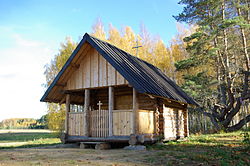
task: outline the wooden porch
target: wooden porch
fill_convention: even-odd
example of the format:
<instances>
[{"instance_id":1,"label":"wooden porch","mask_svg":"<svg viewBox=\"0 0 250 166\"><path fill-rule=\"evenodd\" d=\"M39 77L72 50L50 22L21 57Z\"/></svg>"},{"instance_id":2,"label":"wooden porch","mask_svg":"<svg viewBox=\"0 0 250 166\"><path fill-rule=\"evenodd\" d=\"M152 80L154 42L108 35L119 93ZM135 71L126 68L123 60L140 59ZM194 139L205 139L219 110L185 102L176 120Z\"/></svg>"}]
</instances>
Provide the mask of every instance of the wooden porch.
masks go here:
<instances>
[{"instance_id":1,"label":"wooden porch","mask_svg":"<svg viewBox=\"0 0 250 166\"><path fill-rule=\"evenodd\" d=\"M150 109L139 109L138 98L138 94L133 88L126 86L122 87L109 87L106 89L103 88L98 90L88 89L84 89L84 102L81 106L82 109L72 110L70 98L74 96L73 92L66 94L66 108L67 110L65 126L65 132L67 136L67 141L95 141L128 142L129 138L131 134L143 134L151 140L155 136L156 130L156 115L154 110ZM106 91L109 95L104 95ZM145 103L142 104L145 106Z\"/></svg>"},{"instance_id":2,"label":"wooden porch","mask_svg":"<svg viewBox=\"0 0 250 166\"><path fill-rule=\"evenodd\" d=\"M89 137L104 138L109 137L109 114L108 110L92 110L94 111L89 111L90 113L89 119L90 125ZM133 110L113 110L112 112L113 122L112 127L113 125L113 135L118 136L128 136L132 133L132 129L133 127L131 121L132 123L133 115ZM68 135L75 136L84 136L85 131L84 130L84 123L83 119L84 117L84 113L82 112L69 112L69 120Z\"/></svg>"},{"instance_id":3,"label":"wooden porch","mask_svg":"<svg viewBox=\"0 0 250 166\"><path fill-rule=\"evenodd\" d=\"M106 138L110 138L114 136L127 136L125 140L128 140L129 135L136 132L136 124L137 108L135 98L136 92L132 88L128 88L132 91L128 93L127 91L128 87L125 87L125 90L120 89L116 87L116 100L114 100L115 95L114 92L114 87L107 87L109 88L96 89L85 89L82 94L84 101L82 105L83 110L72 110L72 107L69 105L76 103L73 99L73 101L70 99L74 97L74 92L66 92L66 109L65 132L68 138L69 139L74 137L91 138L95 138L96 140ZM124 92L127 93L127 97L119 99L120 94L124 94ZM121 105L123 105L122 107L127 109L121 109ZM79 95L79 91L76 93Z\"/></svg>"}]
</instances>

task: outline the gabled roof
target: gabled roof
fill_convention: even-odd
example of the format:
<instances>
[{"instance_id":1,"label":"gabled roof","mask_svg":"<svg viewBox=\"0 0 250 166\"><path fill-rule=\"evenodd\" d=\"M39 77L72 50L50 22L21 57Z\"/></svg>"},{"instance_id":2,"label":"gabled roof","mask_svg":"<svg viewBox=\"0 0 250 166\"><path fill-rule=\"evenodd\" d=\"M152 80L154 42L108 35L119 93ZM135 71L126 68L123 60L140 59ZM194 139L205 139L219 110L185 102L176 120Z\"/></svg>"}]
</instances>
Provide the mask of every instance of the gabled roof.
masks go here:
<instances>
[{"instance_id":1,"label":"gabled roof","mask_svg":"<svg viewBox=\"0 0 250 166\"><path fill-rule=\"evenodd\" d=\"M62 75L76 55L77 53L83 45L83 44L87 42L94 48L129 82L130 86L131 85L139 92L161 97L189 104L198 105L194 100L190 97L175 83L169 78L159 69L151 64L136 57L131 55L128 53L104 41L98 39L86 33L81 41L61 70L56 77L45 93L41 99L41 101L46 101L46 98L50 92Z\"/></svg>"}]
</instances>

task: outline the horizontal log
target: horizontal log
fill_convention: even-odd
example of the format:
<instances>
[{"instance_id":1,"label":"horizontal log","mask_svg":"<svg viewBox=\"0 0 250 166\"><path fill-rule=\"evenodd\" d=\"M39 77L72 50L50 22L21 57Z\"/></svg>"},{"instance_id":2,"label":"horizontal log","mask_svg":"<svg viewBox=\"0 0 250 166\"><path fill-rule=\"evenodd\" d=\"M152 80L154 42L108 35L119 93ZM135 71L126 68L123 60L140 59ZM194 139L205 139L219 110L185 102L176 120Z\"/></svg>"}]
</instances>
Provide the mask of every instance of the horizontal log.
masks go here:
<instances>
[{"instance_id":1,"label":"horizontal log","mask_svg":"<svg viewBox=\"0 0 250 166\"><path fill-rule=\"evenodd\" d=\"M79 142L107 142L128 143L130 136L114 136L103 138L92 137L80 136L69 136L66 138L66 142L68 143ZM145 133L144 139L144 143L154 143L158 141L159 137L160 136L154 135L153 137L151 133L151 135L146 135Z\"/></svg>"},{"instance_id":2,"label":"horizontal log","mask_svg":"<svg viewBox=\"0 0 250 166\"><path fill-rule=\"evenodd\" d=\"M146 113L151 112L155 112L152 110L137 110L140 112L148 112Z\"/></svg>"},{"instance_id":3,"label":"horizontal log","mask_svg":"<svg viewBox=\"0 0 250 166\"><path fill-rule=\"evenodd\" d=\"M134 110L131 109L127 109L129 110L113 110L113 112L132 112Z\"/></svg>"}]
</instances>

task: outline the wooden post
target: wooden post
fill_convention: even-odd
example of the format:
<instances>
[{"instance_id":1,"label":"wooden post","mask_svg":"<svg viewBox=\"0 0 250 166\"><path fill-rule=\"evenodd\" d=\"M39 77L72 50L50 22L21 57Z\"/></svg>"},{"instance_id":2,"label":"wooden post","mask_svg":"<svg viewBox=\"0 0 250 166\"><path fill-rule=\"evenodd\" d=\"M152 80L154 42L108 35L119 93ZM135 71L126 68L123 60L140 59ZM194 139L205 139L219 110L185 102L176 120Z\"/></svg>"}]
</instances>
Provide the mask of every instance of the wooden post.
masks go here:
<instances>
[{"instance_id":1,"label":"wooden post","mask_svg":"<svg viewBox=\"0 0 250 166\"><path fill-rule=\"evenodd\" d=\"M70 95L68 94L66 94L66 112L65 127L65 131L66 135L68 135L69 123L69 119L70 105Z\"/></svg>"},{"instance_id":2,"label":"wooden post","mask_svg":"<svg viewBox=\"0 0 250 166\"><path fill-rule=\"evenodd\" d=\"M138 117L138 103L137 92L133 87L133 134L137 134L139 132L139 128L138 124L139 126Z\"/></svg>"},{"instance_id":3,"label":"wooden post","mask_svg":"<svg viewBox=\"0 0 250 166\"><path fill-rule=\"evenodd\" d=\"M184 122L185 120L184 124L185 128L184 130L185 132L184 136L185 134L185 137L188 137L189 135L189 126L188 122L189 124L188 120L189 116L188 118L188 112L187 107L184 112L185 113L184 116Z\"/></svg>"},{"instance_id":4,"label":"wooden post","mask_svg":"<svg viewBox=\"0 0 250 166\"><path fill-rule=\"evenodd\" d=\"M114 88L110 86L109 89L109 136L112 136L113 134L113 116L114 102Z\"/></svg>"},{"instance_id":5,"label":"wooden post","mask_svg":"<svg viewBox=\"0 0 250 166\"><path fill-rule=\"evenodd\" d=\"M90 119L89 112L90 96L90 91L89 89L85 89L85 93L84 104L84 114L83 118L84 130L84 135L88 137L89 135L89 126L90 128L89 121L90 121L89 117Z\"/></svg>"}]
</instances>

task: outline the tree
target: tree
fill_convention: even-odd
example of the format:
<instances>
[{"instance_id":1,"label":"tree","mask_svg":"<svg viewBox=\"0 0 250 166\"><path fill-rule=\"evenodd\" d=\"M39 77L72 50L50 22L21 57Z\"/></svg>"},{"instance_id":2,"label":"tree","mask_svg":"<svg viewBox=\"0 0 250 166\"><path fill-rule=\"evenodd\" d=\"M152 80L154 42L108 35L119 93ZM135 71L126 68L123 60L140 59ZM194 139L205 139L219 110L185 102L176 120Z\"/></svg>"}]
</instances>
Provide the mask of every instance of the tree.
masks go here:
<instances>
[{"instance_id":1,"label":"tree","mask_svg":"<svg viewBox=\"0 0 250 166\"><path fill-rule=\"evenodd\" d=\"M67 37L64 43L61 43L61 48L59 49L59 53L54 56L50 63L45 65L45 70L44 74L46 78L46 83L45 87L48 87L52 82L63 66L76 47L77 44L70 39L72 38ZM65 105L61 105L53 103L47 103L48 112L47 116L48 124L49 129L56 130L62 130L64 129L65 111Z\"/></svg>"},{"instance_id":2,"label":"tree","mask_svg":"<svg viewBox=\"0 0 250 166\"><path fill-rule=\"evenodd\" d=\"M102 40L106 40L106 35L103 23L101 19L102 18L97 18L96 22L95 23L92 27L92 31L91 35L92 35Z\"/></svg>"},{"instance_id":3,"label":"tree","mask_svg":"<svg viewBox=\"0 0 250 166\"><path fill-rule=\"evenodd\" d=\"M182 13L174 17L179 21L198 25L197 31L185 39L190 57L175 64L178 70L188 70L192 68L199 68L211 78L207 81L216 80L217 86L206 87L213 91L212 95L208 95L205 99L209 101L208 105L199 109L202 113L210 118L217 130L233 131L242 128L246 123L250 122L250 114L242 118L237 124L231 125L231 123L234 117L241 112L244 105L250 98L249 87L249 41L247 40L249 37L249 2L242 0L181 0L179 3L185 6ZM204 81L199 84L204 86ZM208 68L204 68L205 65Z\"/></svg>"},{"instance_id":4,"label":"tree","mask_svg":"<svg viewBox=\"0 0 250 166\"><path fill-rule=\"evenodd\" d=\"M48 129L48 114L47 114L45 115L44 115L40 118L36 120L38 125L39 125L39 128Z\"/></svg>"}]
</instances>

